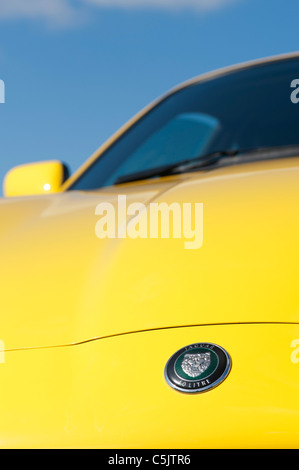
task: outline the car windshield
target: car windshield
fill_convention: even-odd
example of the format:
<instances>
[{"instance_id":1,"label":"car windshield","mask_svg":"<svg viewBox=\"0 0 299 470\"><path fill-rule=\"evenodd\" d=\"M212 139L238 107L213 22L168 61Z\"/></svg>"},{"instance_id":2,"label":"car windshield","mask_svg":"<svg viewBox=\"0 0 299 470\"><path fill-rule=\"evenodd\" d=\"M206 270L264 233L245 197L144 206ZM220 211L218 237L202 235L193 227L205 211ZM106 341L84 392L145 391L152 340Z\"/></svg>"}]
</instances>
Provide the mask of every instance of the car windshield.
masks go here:
<instances>
[{"instance_id":1,"label":"car windshield","mask_svg":"<svg viewBox=\"0 0 299 470\"><path fill-rule=\"evenodd\" d=\"M69 189L80 190L93 190L115 184L120 178L133 173L140 172L221 151L250 149L282 146L299 145L299 103L297 104L295 83L299 85L299 58L292 58L257 65L226 73L185 87L165 98L132 126L120 137L73 183ZM292 93L295 99L291 99Z\"/></svg>"}]
</instances>

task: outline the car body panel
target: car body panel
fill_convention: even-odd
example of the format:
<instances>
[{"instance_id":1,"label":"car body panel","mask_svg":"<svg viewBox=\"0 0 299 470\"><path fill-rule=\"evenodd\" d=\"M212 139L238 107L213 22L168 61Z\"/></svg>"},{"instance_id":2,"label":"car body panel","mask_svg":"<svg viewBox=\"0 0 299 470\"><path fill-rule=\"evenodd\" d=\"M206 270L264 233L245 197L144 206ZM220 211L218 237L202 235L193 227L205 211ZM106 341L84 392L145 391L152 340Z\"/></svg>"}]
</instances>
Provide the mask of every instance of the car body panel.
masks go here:
<instances>
[{"instance_id":1,"label":"car body panel","mask_svg":"<svg viewBox=\"0 0 299 470\"><path fill-rule=\"evenodd\" d=\"M291 346L292 341L299 336L299 325L275 324L236 324L164 329L123 335L111 338L96 340L73 346L5 352L5 364L0 364L2 384L0 391L0 402L5 405L0 407L0 446L8 448L58 448L109 448L113 449L130 448L257 448L298 447L298 394L299 390L298 375L299 364L292 361L292 354L299 355ZM232 367L226 379L215 388L205 393L193 394L182 393L172 389L164 379L164 369L167 361L175 351L189 344L206 340L221 345L231 355Z\"/></svg>"},{"instance_id":2,"label":"car body panel","mask_svg":"<svg viewBox=\"0 0 299 470\"><path fill-rule=\"evenodd\" d=\"M297 448L299 442L298 427L299 357L298 250L299 156L287 157L276 151L276 158L253 157L251 162L236 158L196 171L102 188L94 191L69 191L73 183L124 133L159 102L183 86L266 61L260 60L210 73L180 85L142 110L109 139L55 194L7 198L0 200L1 314L0 343L0 448L162 448ZM101 202L110 203L118 216L118 197L126 196L128 204L137 202L146 205L143 217L149 216L151 203L201 203L203 207L203 242L199 249L186 249L184 238L98 238L95 227L99 218L97 207ZM169 358L182 348L195 343L214 343L227 351L233 363L228 376L217 386L203 393L184 393L173 389L166 381L164 371ZM298 57L298 53L282 57Z\"/></svg>"},{"instance_id":3,"label":"car body panel","mask_svg":"<svg viewBox=\"0 0 299 470\"><path fill-rule=\"evenodd\" d=\"M299 194L298 186L299 158L289 158L230 166L211 171L198 172L102 189L97 192L73 192L57 195L4 200L0 203L1 221L1 303L3 314L1 322L1 337L7 349L63 345L116 334L174 326L246 322L299 322L297 281L298 277L298 220L297 213ZM98 239L95 233L95 224L99 217L94 212L99 201L109 201L116 207L118 194L127 195L127 202L139 201L149 205L150 201L171 203L175 201L204 203L203 245L199 250L184 249L183 239Z\"/></svg>"}]
</instances>

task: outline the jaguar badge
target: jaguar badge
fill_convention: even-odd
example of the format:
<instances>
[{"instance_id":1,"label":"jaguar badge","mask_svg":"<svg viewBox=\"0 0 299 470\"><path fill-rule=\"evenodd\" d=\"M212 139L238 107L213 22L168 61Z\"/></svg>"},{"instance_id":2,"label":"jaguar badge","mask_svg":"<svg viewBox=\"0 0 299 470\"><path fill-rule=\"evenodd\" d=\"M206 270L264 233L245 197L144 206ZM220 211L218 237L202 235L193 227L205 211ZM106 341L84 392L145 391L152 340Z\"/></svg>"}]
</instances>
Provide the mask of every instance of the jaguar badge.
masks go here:
<instances>
[{"instance_id":1,"label":"jaguar badge","mask_svg":"<svg viewBox=\"0 0 299 470\"><path fill-rule=\"evenodd\" d=\"M165 368L165 377L168 384L173 388L182 392L191 393L197 393L207 391L219 385L227 376L231 369L231 359L228 353L221 347L212 343L196 343L184 347L175 353L168 361Z\"/></svg>"}]
</instances>

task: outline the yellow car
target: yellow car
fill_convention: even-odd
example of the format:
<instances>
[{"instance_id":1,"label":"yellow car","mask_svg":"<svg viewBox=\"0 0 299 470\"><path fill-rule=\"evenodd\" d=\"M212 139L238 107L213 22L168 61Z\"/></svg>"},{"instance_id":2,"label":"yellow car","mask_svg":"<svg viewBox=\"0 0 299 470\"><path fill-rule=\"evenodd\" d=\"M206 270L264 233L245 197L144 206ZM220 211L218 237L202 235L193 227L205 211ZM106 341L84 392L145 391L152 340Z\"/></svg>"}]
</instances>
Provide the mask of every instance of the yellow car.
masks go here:
<instances>
[{"instance_id":1,"label":"yellow car","mask_svg":"<svg viewBox=\"0 0 299 470\"><path fill-rule=\"evenodd\" d=\"M74 174L65 181L65 166L57 161L34 163L14 168L6 175L0 209L1 219L1 282L0 445L5 448L84 448L129 449L254 448L299 447L299 288L299 218L299 52L242 64L202 75L179 86L143 110L112 137Z\"/></svg>"}]
</instances>

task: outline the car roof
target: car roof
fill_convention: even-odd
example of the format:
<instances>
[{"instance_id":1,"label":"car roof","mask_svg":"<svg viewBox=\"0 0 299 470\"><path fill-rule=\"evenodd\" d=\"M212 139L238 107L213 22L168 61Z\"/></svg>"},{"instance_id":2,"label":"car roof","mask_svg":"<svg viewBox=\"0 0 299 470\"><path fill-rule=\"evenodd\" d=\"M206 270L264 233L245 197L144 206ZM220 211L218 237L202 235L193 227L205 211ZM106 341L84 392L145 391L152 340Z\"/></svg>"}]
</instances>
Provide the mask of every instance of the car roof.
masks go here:
<instances>
[{"instance_id":1,"label":"car roof","mask_svg":"<svg viewBox=\"0 0 299 470\"><path fill-rule=\"evenodd\" d=\"M295 51L293 52L276 55L266 57L243 62L228 66L213 70L209 72L204 73L189 79L172 88L169 92L170 94L183 88L190 85L206 80L216 78L224 74L236 72L244 69L253 67L269 63L284 61L290 59L299 58L299 51Z\"/></svg>"}]
</instances>

